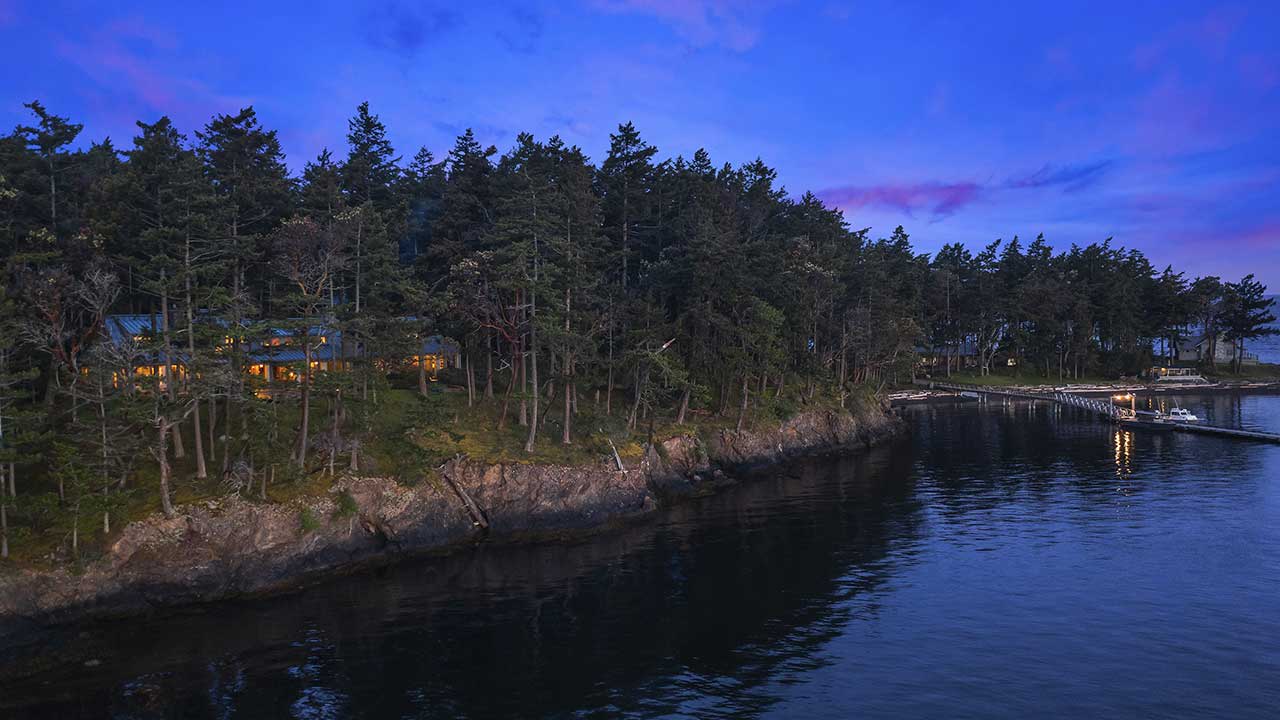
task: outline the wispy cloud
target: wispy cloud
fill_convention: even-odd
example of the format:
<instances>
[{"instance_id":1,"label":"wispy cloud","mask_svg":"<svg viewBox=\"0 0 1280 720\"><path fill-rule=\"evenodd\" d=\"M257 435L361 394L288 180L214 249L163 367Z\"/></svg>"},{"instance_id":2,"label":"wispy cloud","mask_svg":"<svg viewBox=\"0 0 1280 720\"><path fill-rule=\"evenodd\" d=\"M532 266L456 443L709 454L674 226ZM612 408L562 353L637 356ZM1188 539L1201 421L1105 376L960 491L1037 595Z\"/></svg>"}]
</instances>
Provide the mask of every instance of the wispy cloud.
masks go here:
<instances>
[{"instance_id":1,"label":"wispy cloud","mask_svg":"<svg viewBox=\"0 0 1280 720\"><path fill-rule=\"evenodd\" d=\"M364 17L366 40L374 47L408 56L414 55L438 34L452 30L460 24L460 17L452 6L427 3L414 4L395 0L387 0L386 2L376 3L367 8Z\"/></svg>"},{"instance_id":2,"label":"wispy cloud","mask_svg":"<svg viewBox=\"0 0 1280 720\"><path fill-rule=\"evenodd\" d=\"M886 208L901 212L912 218L920 211L928 212L935 220L949 216L978 199L983 191L983 186L975 182L928 183L836 187L821 191L818 195L825 202L845 210L872 207Z\"/></svg>"},{"instance_id":3,"label":"wispy cloud","mask_svg":"<svg viewBox=\"0 0 1280 720\"><path fill-rule=\"evenodd\" d=\"M764 15L775 3L769 0L758 2L739 2L735 0L593 0L592 5L605 12L647 14L669 24L682 39L696 47L720 46L738 52L744 52L753 48L760 39Z\"/></svg>"},{"instance_id":4,"label":"wispy cloud","mask_svg":"<svg viewBox=\"0 0 1280 720\"><path fill-rule=\"evenodd\" d=\"M243 98L223 94L189 74L172 70L180 50L178 38L161 28L136 19L114 21L92 32L85 38L57 38L54 43L58 53L95 82L105 92L116 99L115 106L142 104L146 113L163 113L190 122L201 122L215 112L232 110L251 103Z\"/></svg>"},{"instance_id":5,"label":"wispy cloud","mask_svg":"<svg viewBox=\"0 0 1280 720\"><path fill-rule=\"evenodd\" d=\"M1132 56L1135 67L1141 71L1155 71L1172 58L1185 58L1185 48L1195 49L1203 56L1220 61L1226 56L1233 36L1244 25L1247 15L1243 8L1228 5L1214 8L1197 18L1175 24L1134 49Z\"/></svg>"},{"instance_id":6,"label":"wispy cloud","mask_svg":"<svg viewBox=\"0 0 1280 720\"><path fill-rule=\"evenodd\" d=\"M1002 196L1026 190L1059 189L1065 193L1077 193L1098 183L1115 164L1111 159L1085 163L1061 165L1046 163L1038 170L1015 175L1003 182L960 180L838 186L817 193L826 202L846 210L868 207L892 210L913 218L926 213L932 222L942 220L979 201L998 202Z\"/></svg>"},{"instance_id":7,"label":"wispy cloud","mask_svg":"<svg viewBox=\"0 0 1280 720\"><path fill-rule=\"evenodd\" d=\"M1254 53L1242 57L1239 62L1239 70L1241 77L1257 90L1264 92L1270 91L1280 86L1280 58L1259 53Z\"/></svg>"},{"instance_id":8,"label":"wispy cloud","mask_svg":"<svg viewBox=\"0 0 1280 720\"><path fill-rule=\"evenodd\" d=\"M1037 171L1012 178L1006 183L1006 187L1022 189L1031 188L1062 187L1065 192L1077 192L1097 183L1113 165L1111 159L1091 163L1059 166L1046 164Z\"/></svg>"},{"instance_id":9,"label":"wispy cloud","mask_svg":"<svg viewBox=\"0 0 1280 720\"><path fill-rule=\"evenodd\" d=\"M521 6L512 6L508 11L505 24L496 31L497 37L510 52L521 54L531 54L536 50L544 32L545 21L542 15L534 9Z\"/></svg>"}]
</instances>

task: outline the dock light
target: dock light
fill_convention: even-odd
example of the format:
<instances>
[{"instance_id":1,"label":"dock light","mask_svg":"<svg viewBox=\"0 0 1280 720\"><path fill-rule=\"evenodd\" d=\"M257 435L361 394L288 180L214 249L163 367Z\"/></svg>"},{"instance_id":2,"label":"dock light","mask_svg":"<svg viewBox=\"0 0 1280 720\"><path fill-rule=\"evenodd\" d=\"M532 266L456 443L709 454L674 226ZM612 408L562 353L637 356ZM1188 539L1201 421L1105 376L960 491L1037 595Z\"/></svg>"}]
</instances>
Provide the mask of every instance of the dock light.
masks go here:
<instances>
[{"instance_id":1,"label":"dock light","mask_svg":"<svg viewBox=\"0 0 1280 720\"><path fill-rule=\"evenodd\" d=\"M1136 417L1136 396L1131 393L1121 394L1113 395L1113 399L1118 400L1130 400L1130 409Z\"/></svg>"}]
</instances>

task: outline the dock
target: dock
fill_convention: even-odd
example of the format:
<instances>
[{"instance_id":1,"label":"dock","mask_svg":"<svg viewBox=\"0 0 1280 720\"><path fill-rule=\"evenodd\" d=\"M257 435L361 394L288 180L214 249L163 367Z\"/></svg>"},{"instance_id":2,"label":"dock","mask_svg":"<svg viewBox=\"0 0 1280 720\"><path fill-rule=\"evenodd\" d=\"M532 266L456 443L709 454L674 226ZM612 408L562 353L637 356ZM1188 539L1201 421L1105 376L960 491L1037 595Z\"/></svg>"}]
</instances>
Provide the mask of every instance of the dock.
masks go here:
<instances>
[{"instance_id":1,"label":"dock","mask_svg":"<svg viewBox=\"0 0 1280 720\"><path fill-rule=\"evenodd\" d=\"M1133 410L1115 405L1109 398L1105 400L1059 391L1048 393L1040 393L1023 390L1010 390L969 384L915 380L915 384L924 385L931 389L948 391L965 396L991 396L1024 400L1052 402L1056 404L1083 409L1106 421L1128 430L1141 430L1161 432L1172 431L1280 444L1280 433L1273 433L1216 426L1199 423L1140 418Z\"/></svg>"}]
</instances>

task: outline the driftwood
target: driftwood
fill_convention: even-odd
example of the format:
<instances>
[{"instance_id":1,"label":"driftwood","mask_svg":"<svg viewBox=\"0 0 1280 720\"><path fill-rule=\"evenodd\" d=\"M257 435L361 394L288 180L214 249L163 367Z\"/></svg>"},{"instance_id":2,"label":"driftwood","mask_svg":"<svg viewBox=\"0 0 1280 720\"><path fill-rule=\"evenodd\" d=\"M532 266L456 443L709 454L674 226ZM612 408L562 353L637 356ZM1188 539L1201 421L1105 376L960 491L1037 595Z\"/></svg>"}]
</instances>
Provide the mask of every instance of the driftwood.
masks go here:
<instances>
[{"instance_id":1,"label":"driftwood","mask_svg":"<svg viewBox=\"0 0 1280 720\"><path fill-rule=\"evenodd\" d=\"M606 439L611 447L618 471L625 474L627 471L621 459L615 444L613 443L612 439L606 436Z\"/></svg>"},{"instance_id":2,"label":"driftwood","mask_svg":"<svg viewBox=\"0 0 1280 720\"><path fill-rule=\"evenodd\" d=\"M454 479L447 465L441 467L441 476L447 483L463 504L473 521L474 525L484 531L488 530L490 525L486 513L474 500L461 484ZM453 463L454 467L461 467L460 456Z\"/></svg>"}]
</instances>

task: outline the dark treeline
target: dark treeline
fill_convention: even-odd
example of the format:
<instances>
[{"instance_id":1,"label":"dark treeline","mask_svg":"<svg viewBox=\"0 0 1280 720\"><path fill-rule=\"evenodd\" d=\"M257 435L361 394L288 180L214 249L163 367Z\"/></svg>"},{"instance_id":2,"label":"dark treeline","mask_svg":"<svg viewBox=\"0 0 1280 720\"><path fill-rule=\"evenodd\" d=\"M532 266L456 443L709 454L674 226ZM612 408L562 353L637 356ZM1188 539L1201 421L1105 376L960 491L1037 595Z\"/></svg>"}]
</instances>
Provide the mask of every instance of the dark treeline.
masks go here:
<instances>
[{"instance_id":1,"label":"dark treeline","mask_svg":"<svg viewBox=\"0 0 1280 720\"><path fill-rule=\"evenodd\" d=\"M961 244L944 245L930 263L929 291L923 309L931 352L942 358L947 373L964 358L971 358L983 375L991 372L997 358L1030 375L1064 380L1094 373L1107 377L1139 374L1156 361L1172 362L1193 333L1208 339L1204 357L1210 366L1224 353L1237 371L1249 340L1275 332L1267 325L1275 321L1265 286L1250 275L1235 283L1212 276L1191 279L1170 267L1159 270L1139 251L1113 247L1110 240L1056 254L1041 235L1025 247L1018 239L992 242L975 255ZM1220 354L1218 344L1226 343L1230 350Z\"/></svg>"},{"instance_id":2,"label":"dark treeline","mask_svg":"<svg viewBox=\"0 0 1280 720\"><path fill-rule=\"evenodd\" d=\"M977 254L952 244L932 258L914 251L903 228L876 240L810 194L789 198L764 162L716 166L702 149L689 158L662 159L630 123L619 127L599 164L556 136L542 141L524 133L501 155L466 131L440 159L423 147L406 160L388 141L386 128L364 103L349 122L345 151L323 152L292 176L278 139L249 108L186 131L165 118L139 125L128 145L79 143L82 127L31 102L29 123L0 138L0 252L4 259L0 321L0 467L4 467L0 525L15 504L33 528L56 513L72 514L71 546L76 547L81 518L92 513L109 533L117 489L145 465L158 473L159 503L170 514L176 460L197 479L217 476L250 487L280 447L300 473L342 454L353 471L361 465L355 436L372 427L392 358L412 355L428 335L445 335L462 349L454 380L472 406L488 407L498 429L520 426L530 452L541 443L569 444L609 419L635 433L656 416L682 424L691 413L719 415L741 428L754 407L777 398L845 400L860 387L880 388L910 378L921 354L976 347L982 373L1010 358L1021 371L1059 377L1138 371L1197 324L1241 344L1267 322L1264 288L1250 277L1236 284L1157 270L1141 253L1101 243L1054 254L1044 240L995 242ZM259 401L261 383L246 374L248 350L273 327L288 327L309 361L321 328L340 329L348 372L322 373L301 361L287 403ZM144 337L105 342L104 318L112 313L146 314L156 330ZM181 365L172 382L120 382L146 364ZM19 503L19 477L38 476L50 488ZM429 396L424 366L418 367L418 389Z\"/></svg>"}]
</instances>

